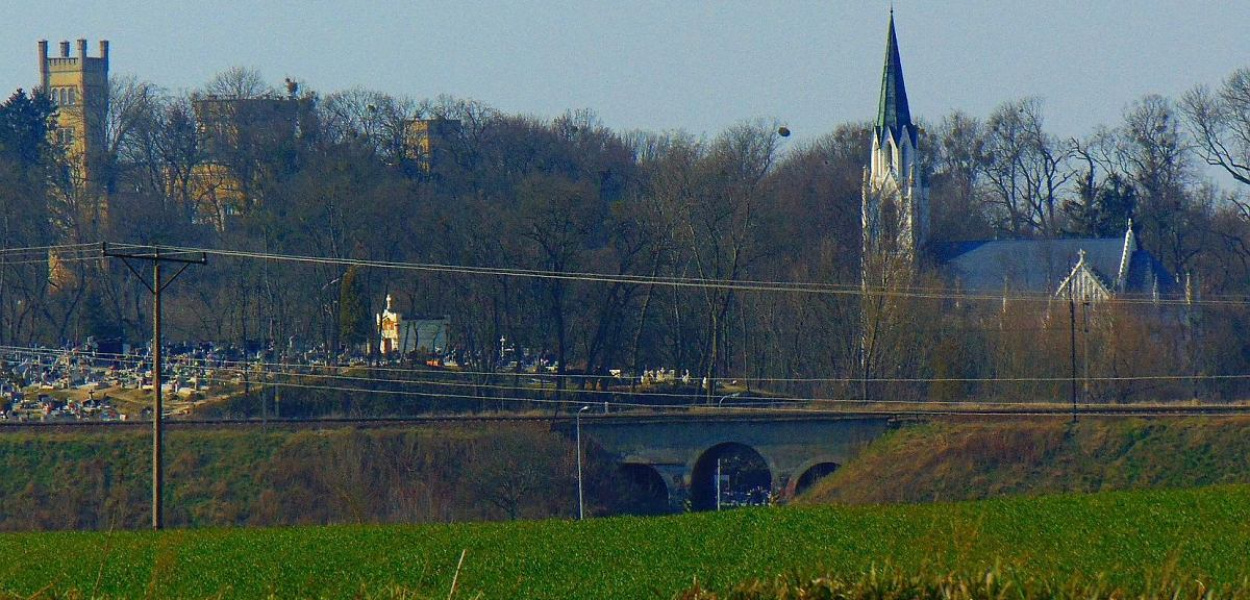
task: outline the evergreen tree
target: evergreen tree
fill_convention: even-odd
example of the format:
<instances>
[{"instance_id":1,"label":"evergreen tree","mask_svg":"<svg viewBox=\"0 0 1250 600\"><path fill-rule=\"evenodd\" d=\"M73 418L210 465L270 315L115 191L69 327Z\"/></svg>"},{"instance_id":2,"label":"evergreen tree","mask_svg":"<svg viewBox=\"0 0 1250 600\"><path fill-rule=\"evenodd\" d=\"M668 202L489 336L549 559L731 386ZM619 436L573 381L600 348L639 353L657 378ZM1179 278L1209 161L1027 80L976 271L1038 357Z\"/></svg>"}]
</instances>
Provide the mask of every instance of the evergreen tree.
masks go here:
<instances>
[{"instance_id":1,"label":"evergreen tree","mask_svg":"<svg viewBox=\"0 0 1250 600\"><path fill-rule=\"evenodd\" d=\"M1067 201L1063 207L1069 219L1068 233L1077 237L1088 237L1097 238L1114 237L1123 234L1137 204L1137 193L1135 187L1118 174L1111 174L1102 185L1091 184L1088 178L1081 178L1077 186L1076 199Z\"/></svg>"},{"instance_id":2,"label":"evergreen tree","mask_svg":"<svg viewBox=\"0 0 1250 600\"><path fill-rule=\"evenodd\" d=\"M339 319L341 340L345 344L353 346L363 343L369 339L372 329L369 317L364 286L359 277L358 268L354 266L348 269L342 279L341 286Z\"/></svg>"}]
</instances>

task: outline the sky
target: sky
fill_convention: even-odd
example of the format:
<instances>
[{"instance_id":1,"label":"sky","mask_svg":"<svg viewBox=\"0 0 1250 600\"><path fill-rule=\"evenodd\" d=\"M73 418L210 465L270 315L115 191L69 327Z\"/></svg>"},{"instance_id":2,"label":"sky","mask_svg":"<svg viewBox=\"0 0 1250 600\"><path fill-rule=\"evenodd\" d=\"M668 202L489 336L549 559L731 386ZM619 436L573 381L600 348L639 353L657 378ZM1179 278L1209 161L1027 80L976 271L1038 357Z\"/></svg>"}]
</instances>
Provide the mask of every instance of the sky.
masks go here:
<instances>
[{"instance_id":1,"label":"sky","mask_svg":"<svg viewBox=\"0 0 1250 600\"><path fill-rule=\"evenodd\" d=\"M48 39L54 55L60 40L88 39L89 55L96 55L99 39L109 39L111 75L130 74L177 92L195 89L231 66L255 67L276 87L288 76L323 94L358 87L419 99L447 94L480 101L502 111L551 119L570 109L592 109L608 127L618 130L681 130L710 136L744 119L777 119L803 141L817 138L844 122L873 119L878 96L890 0L825 1L669 0L420 1L416 0L178 0L54 1L17 0L21 5L5 7L5 35L0 38L0 87L6 93L38 83L37 40ZM1063 137L1088 135L1099 125L1115 126L1127 106L1147 93L1176 97L1197 84L1217 85L1235 69L1250 66L1250 2L1151 0L940 1L896 0L893 4L912 116L935 123L955 109L983 118L1002 102L1032 96L1043 97L1047 129Z\"/></svg>"}]
</instances>

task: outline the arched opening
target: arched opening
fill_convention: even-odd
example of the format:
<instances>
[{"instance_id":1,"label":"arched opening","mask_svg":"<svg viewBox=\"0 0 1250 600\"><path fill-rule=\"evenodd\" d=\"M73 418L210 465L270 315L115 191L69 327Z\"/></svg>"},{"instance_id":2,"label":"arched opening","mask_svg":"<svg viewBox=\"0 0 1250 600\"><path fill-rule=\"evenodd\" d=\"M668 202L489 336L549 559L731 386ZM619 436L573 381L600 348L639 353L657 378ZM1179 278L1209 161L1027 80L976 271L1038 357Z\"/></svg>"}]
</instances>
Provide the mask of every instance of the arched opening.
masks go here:
<instances>
[{"instance_id":1,"label":"arched opening","mask_svg":"<svg viewBox=\"0 0 1250 600\"><path fill-rule=\"evenodd\" d=\"M772 475L763 457L751 447L737 443L725 443L713 447L704 452L696 462L692 473L691 486L691 502L693 510L715 510L719 507L724 508L768 504L772 487Z\"/></svg>"},{"instance_id":2,"label":"arched opening","mask_svg":"<svg viewBox=\"0 0 1250 600\"><path fill-rule=\"evenodd\" d=\"M650 465L634 463L620 465L620 470L626 486L619 499L621 511L626 514L641 515L653 515L671 512L668 489L662 475Z\"/></svg>"},{"instance_id":3,"label":"arched opening","mask_svg":"<svg viewBox=\"0 0 1250 600\"><path fill-rule=\"evenodd\" d=\"M807 490L819 480L833 473L839 468L838 464L830 462L822 462L814 465L809 468L800 475L795 484L794 495L798 496Z\"/></svg>"}]
</instances>

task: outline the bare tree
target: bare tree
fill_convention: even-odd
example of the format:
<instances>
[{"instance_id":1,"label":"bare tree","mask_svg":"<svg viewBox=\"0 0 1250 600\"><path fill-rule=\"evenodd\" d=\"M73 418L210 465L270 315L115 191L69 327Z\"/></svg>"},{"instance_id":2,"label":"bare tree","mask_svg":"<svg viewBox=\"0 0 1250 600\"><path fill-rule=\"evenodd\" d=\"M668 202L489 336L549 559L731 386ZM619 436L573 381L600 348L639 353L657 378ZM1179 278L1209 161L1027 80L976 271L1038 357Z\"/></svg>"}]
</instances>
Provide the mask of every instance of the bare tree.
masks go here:
<instances>
[{"instance_id":1,"label":"bare tree","mask_svg":"<svg viewBox=\"0 0 1250 600\"><path fill-rule=\"evenodd\" d=\"M256 69L239 66L235 66L215 75L202 89L198 95L229 99L251 99L277 95L276 89L266 83L260 72Z\"/></svg>"},{"instance_id":2,"label":"bare tree","mask_svg":"<svg viewBox=\"0 0 1250 600\"><path fill-rule=\"evenodd\" d=\"M958 111L943 118L931 134L922 129L922 143L934 152L924 154L931 157L932 170L929 175L931 216L931 235L933 240L952 241L988 238L993 234L980 196L981 177L988 160L985 150L984 122Z\"/></svg>"},{"instance_id":3,"label":"bare tree","mask_svg":"<svg viewBox=\"0 0 1250 600\"><path fill-rule=\"evenodd\" d=\"M1190 146L1175 106L1170 99L1156 95L1147 95L1127 108L1116 146L1116 157L1122 170L1136 189L1139 200L1134 219L1143 225L1143 243L1162 256L1167 266L1176 272L1189 271L1191 261L1200 248L1200 239L1207 231L1201 224L1203 215L1191 192L1194 176Z\"/></svg>"},{"instance_id":4,"label":"bare tree","mask_svg":"<svg viewBox=\"0 0 1250 600\"><path fill-rule=\"evenodd\" d=\"M344 144L351 143L359 144L392 161L400 157L407 147L409 124L417 111L415 103L408 99L395 97L384 93L360 88L355 88L327 95L321 105L322 124L327 138L331 141Z\"/></svg>"},{"instance_id":5,"label":"bare tree","mask_svg":"<svg viewBox=\"0 0 1250 600\"><path fill-rule=\"evenodd\" d=\"M1032 236L1053 237L1060 232L1059 209L1065 186L1073 175L1067 164L1070 151L1043 130L1042 103L1037 97L1002 104L992 113L985 127L984 151L987 158L983 172L987 193L985 197L987 203L1003 215L998 227L1014 236Z\"/></svg>"},{"instance_id":6,"label":"bare tree","mask_svg":"<svg viewBox=\"0 0 1250 600\"><path fill-rule=\"evenodd\" d=\"M1221 168L1240 183L1250 185L1250 68L1243 68L1232 73L1218 90L1213 91L1206 86L1200 86L1185 94L1181 102L1181 106L1196 140L1199 154L1207 164Z\"/></svg>"},{"instance_id":7,"label":"bare tree","mask_svg":"<svg viewBox=\"0 0 1250 600\"><path fill-rule=\"evenodd\" d=\"M683 236L690 263L700 279L731 284L741 278L751 264L762 256L764 250L756 234L765 199L764 183L777 157L779 138L776 125L756 122L734 126L712 142L705 157L696 164L698 178L682 194L685 205L681 213ZM709 402L714 393L728 327L727 316L736 294L732 286L714 285L702 288L706 322L703 367L707 384L704 391Z\"/></svg>"}]
</instances>

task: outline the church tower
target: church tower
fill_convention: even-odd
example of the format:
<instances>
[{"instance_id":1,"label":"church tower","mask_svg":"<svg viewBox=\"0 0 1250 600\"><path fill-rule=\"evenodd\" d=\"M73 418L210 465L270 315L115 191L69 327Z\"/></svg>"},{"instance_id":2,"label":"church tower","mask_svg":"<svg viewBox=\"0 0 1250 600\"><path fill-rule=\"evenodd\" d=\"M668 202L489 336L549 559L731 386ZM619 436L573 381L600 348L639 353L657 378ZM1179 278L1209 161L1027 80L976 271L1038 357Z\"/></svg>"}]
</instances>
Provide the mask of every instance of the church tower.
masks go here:
<instances>
[{"instance_id":1,"label":"church tower","mask_svg":"<svg viewBox=\"0 0 1250 600\"><path fill-rule=\"evenodd\" d=\"M870 166L864 170L862 206L863 263L868 284L870 265L877 263L906 263L914 269L918 256L926 241L928 214L927 191L919 174L918 130L911 120L893 17L891 10L879 103L873 134Z\"/></svg>"},{"instance_id":2,"label":"church tower","mask_svg":"<svg viewBox=\"0 0 1250 600\"><path fill-rule=\"evenodd\" d=\"M909 288L916 277L927 234L927 194L919 173L918 130L911 120L893 18L891 9L878 111L874 125L870 165L864 170L862 197L862 241L861 272L862 278L860 367L862 371L861 399L867 401L885 391L868 385L873 378L905 373L904 363L915 342L907 336L915 329L911 321L914 317L901 297L889 292Z\"/></svg>"}]
</instances>

